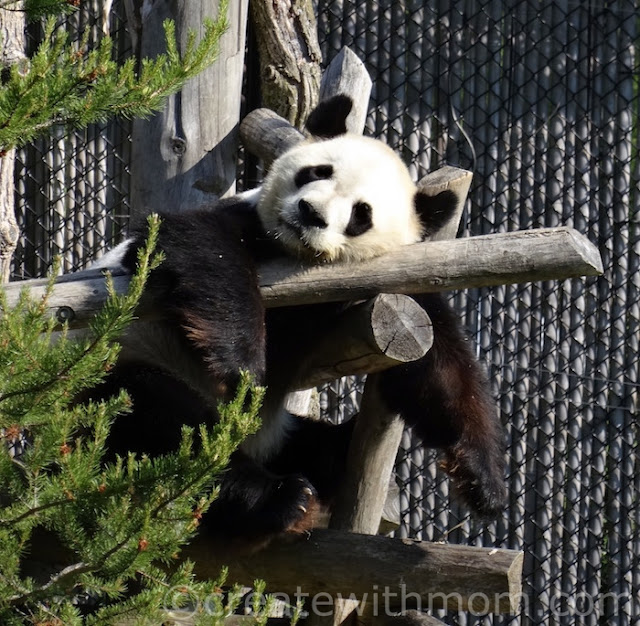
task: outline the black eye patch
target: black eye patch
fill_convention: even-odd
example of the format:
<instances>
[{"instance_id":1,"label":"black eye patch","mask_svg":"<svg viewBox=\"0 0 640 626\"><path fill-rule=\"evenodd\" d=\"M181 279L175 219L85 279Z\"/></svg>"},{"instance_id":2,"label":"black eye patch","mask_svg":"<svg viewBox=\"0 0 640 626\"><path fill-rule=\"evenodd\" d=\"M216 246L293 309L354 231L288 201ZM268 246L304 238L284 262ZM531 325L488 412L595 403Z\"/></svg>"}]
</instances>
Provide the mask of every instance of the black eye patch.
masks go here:
<instances>
[{"instance_id":1,"label":"black eye patch","mask_svg":"<svg viewBox=\"0 0 640 626\"><path fill-rule=\"evenodd\" d=\"M298 189L311 182L319 180L325 180L331 178L333 174L333 166L326 164L328 165L323 165L304 167L297 172L294 178L294 183Z\"/></svg>"},{"instance_id":2,"label":"black eye patch","mask_svg":"<svg viewBox=\"0 0 640 626\"><path fill-rule=\"evenodd\" d=\"M368 203L362 202L358 202L353 205L350 219L345 230L345 235L352 237L362 235L372 227L372 208Z\"/></svg>"}]
</instances>

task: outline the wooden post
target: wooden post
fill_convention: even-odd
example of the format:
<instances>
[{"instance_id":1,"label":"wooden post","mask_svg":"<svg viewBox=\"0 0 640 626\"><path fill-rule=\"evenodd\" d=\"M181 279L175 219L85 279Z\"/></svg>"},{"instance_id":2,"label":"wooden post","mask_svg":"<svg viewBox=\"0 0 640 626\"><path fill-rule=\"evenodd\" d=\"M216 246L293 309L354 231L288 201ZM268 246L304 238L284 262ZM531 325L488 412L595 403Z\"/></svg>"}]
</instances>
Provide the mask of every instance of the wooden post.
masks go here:
<instances>
[{"instance_id":1,"label":"wooden post","mask_svg":"<svg viewBox=\"0 0 640 626\"><path fill-rule=\"evenodd\" d=\"M15 149L10 149L0 159L0 284L8 281L11 273L11 262L19 237L19 229L15 218L14 181ZM0 10L2 14L7 10Z\"/></svg>"},{"instance_id":2,"label":"wooden post","mask_svg":"<svg viewBox=\"0 0 640 626\"><path fill-rule=\"evenodd\" d=\"M170 97L163 111L146 120L134 120L132 134L131 213L136 217L159 209L175 211L204 205L235 191L237 134L239 120L248 0L233 0L229 5L229 30L221 37L219 58L214 64L184 86L182 91ZM140 54L151 58L164 51L163 20L169 18L175 21L176 33L181 45L185 45L189 30L201 35L203 18L216 16L219 0L195 0L175 3L170 0L158 0L139 17Z\"/></svg>"}]
</instances>

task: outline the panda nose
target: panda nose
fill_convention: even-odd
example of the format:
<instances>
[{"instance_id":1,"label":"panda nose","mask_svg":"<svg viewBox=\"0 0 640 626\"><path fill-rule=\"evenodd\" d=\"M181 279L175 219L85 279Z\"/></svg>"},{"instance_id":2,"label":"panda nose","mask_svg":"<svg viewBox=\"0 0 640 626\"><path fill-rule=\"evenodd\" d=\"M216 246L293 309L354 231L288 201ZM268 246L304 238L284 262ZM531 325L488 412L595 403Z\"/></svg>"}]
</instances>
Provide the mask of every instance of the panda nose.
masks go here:
<instances>
[{"instance_id":1,"label":"panda nose","mask_svg":"<svg viewBox=\"0 0 640 626\"><path fill-rule=\"evenodd\" d=\"M299 215L301 225L311 227L326 228L327 224L323 217L315 210L312 204L305 200L301 199L298 203Z\"/></svg>"}]
</instances>

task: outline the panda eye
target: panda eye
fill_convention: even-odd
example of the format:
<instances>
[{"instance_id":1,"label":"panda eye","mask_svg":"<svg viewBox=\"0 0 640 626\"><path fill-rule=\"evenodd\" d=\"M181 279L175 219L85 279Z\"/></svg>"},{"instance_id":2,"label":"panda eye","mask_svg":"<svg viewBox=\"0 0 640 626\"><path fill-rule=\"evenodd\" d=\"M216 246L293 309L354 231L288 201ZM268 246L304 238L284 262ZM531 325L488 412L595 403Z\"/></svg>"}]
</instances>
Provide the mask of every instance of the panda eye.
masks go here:
<instances>
[{"instance_id":1,"label":"panda eye","mask_svg":"<svg viewBox=\"0 0 640 626\"><path fill-rule=\"evenodd\" d=\"M299 188L311 182L319 180L323 180L331 178L333 174L333 166L326 164L328 165L311 166L300 169L296 174L294 180L296 187Z\"/></svg>"},{"instance_id":2,"label":"panda eye","mask_svg":"<svg viewBox=\"0 0 640 626\"><path fill-rule=\"evenodd\" d=\"M372 206L365 202L358 202L353 205L350 219L345 230L345 235L353 237L361 235L369 230L372 226Z\"/></svg>"}]
</instances>

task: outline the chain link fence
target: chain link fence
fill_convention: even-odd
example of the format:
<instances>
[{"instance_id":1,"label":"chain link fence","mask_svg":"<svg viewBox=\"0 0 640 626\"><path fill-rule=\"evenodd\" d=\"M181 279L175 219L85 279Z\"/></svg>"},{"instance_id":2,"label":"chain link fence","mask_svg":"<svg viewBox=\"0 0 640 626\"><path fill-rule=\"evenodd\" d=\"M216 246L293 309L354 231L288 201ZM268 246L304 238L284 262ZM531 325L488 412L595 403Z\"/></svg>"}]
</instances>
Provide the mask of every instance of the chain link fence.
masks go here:
<instances>
[{"instance_id":1,"label":"chain link fence","mask_svg":"<svg viewBox=\"0 0 640 626\"><path fill-rule=\"evenodd\" d=\"M640 4L632 0L460 2L317 0L321 43L327 63L346 44L367 64L374 86L366 132L387 142L403 156L416 179L447 162L474 171L474 180L463 219L462 236L542 226L570 225L589 236L602 251L606 274L600 278L477 289L451 295L488 368L508 436L510 506L501 519L486 526L473 520L456 503L432 453L426 453L407 431L396 475L401 488L402 525L397 534L431 540L525 550L524 596L520 615L510 617L434 612L448 624L566 624L627 626L640 624L640 461L638 457L638 371L640 324ZM15 261L15 278L42 276L55 253L63 255L65 271L76 269L119 236L128 223L129 126L121 121L70 134L62 131L20 152L16 175L18 216L23 235ZM322 398L325 412L341 417L357 407L357 389L352 381L340 381ZM84 3L71 24L76 33L104 28L98 1ZM126 55L128 38L117 11L110 17L110 33Z\"/></svg>"},{"instance_id":2,"label":"chain link fence","mask_svg":"<svg viewBox=\"0 0 640 626\"><path fill-rule=\"evenodd\" d=\"M525 550L524 596L520 615L509 618L435 612L449 624L549 624L614 625L640 624L640 461L638 457L638 343L640 327L640 165L639 144L640 6L638 2L518 1L451 2L318 0L320 35L325 61L349 45L366 64L375 85L366 132L387 142L409 162L416 179L446 163L473 170L474 180L463 219L462 236L563 224L577 228L601 248L605 269L604 277L471 290L451 296L486 362L508 434L509 508L501 519L487 526L476 522L457 506L433 453L427 455L407 431L398 465L402 515L401 536Z\"/></svg>"},{"instance_id":3,"label":"chain link fence","mask_svg":"<svg viewBox=\"0 0 640 626\"><path fill-rule=\"evenodd\" d=\"M122 119L105 124L97 124L80 131L71 131L62 127L55 128L51 137L41 139L19 151L16 160L16 216L21 229L21 237L14 259L13 279L23 279L43 276L48 271L55 256L60 256L64 273L80 269L117 239L128 224L129 208L128 202L130 149L130 121ZM91 0L83 3L63 24L74 41L87 36L89 45L107 31L113 39L117 56L122 59L129 54L130 44L123 13L113 10L106 21L103 12L103 1ZM42 36L41 23L30 24L27 36L27 50L32 53Z\"/></svg>"}]
</instances>

